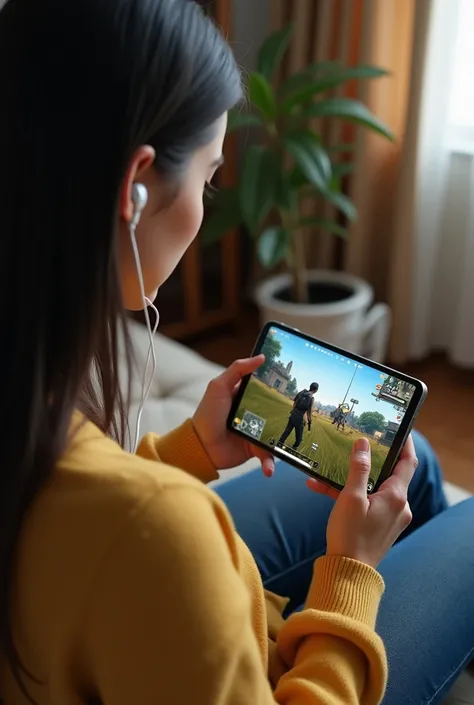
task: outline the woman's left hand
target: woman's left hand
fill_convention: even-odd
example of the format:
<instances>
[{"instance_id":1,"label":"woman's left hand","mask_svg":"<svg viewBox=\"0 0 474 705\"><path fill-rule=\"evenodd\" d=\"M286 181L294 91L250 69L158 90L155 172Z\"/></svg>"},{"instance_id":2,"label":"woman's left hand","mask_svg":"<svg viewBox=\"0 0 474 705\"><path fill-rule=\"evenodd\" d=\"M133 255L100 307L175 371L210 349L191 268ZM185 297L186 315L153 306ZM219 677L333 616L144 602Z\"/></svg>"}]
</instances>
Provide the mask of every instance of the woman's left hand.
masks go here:
<instances>
[{"instance_id":1,"label":"woman's left hand","mask_svg":"<svg viewBox=\"0 0 474 705\"><path fill-rule=\"evenodd\" d=\"M226 427L227 418L231 408L232 402L244 377L256 371L265 360L264 354L255 357L235 361L228 369L209 383L207 390L193 417L193 422L196 433L214 465L219 469L231 468L241 464L253 457L257 457L261 463L263 472L268 478L274 474L274 459L270 453L252 444L240 436L232 433Z\"/></svg>"}]
</instances>

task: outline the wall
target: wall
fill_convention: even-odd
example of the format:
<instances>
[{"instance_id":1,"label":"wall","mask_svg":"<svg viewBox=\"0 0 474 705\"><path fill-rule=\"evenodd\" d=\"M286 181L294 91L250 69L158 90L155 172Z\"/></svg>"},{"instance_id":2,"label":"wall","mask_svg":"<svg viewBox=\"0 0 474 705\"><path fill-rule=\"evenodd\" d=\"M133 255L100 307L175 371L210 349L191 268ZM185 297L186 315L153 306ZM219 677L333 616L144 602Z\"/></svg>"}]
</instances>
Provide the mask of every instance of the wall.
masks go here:
<instances>
[{"instance_id":1,"label":"wall","mask_svg":"<svg viewBox=\"0 0 474 705\"><path fill-rule=\"evenodd\" d=\"M244 70L249 71L255 69L258 49L263 40L268 33L270 24L269 19L269 2L272 0L234 0L233 5L233 34L232 43L237 60Z\"/></svg>"}]
</instances>

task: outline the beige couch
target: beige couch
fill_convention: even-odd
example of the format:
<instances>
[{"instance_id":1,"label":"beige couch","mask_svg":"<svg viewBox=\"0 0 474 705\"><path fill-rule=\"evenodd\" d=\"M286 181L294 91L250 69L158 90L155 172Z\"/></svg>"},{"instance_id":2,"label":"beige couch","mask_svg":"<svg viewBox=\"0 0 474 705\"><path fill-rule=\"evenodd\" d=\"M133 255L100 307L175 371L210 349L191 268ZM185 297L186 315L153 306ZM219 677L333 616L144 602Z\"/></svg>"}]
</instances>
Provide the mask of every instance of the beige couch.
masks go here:
<instances>
[{"instance_id":1,"label":"beige couch","mask_svg":"<svg viewBox=\"0 0 474 705\"><path fill-rule=\"evenodd\" d=\"M212 363L185 347L158 334L155 339L155 346L157 361L157 370L151 393L142 417L141 434L151 431L163 434L177 426L192 414L203 395L209 381L223 369ZM474 705L474 676L467 671L462 674L444 705ZM138 370L143 370L148 348L148 337L145 329L137 324L132 324L132 333ZM131 421L134 425L141 395L141 375L135 375L132 384L132 406ZM446 482L445 489L451 505L461 501L470 495L461 489ZM231 471L226 471L225 476L218 482L224 482L231 478L257 466L254 460Z\"/></svg>"}]
</instances>

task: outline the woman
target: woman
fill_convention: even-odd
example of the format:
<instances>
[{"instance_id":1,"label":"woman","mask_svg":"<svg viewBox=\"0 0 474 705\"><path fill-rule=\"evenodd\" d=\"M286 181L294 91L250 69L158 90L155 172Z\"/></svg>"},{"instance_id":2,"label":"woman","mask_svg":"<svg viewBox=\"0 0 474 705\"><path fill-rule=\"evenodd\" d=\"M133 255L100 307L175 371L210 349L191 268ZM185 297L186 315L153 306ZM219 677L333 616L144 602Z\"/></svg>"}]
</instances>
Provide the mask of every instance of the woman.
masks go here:
<instances>
[{"instance_id":1,"label":"woman","mask_svg":"<svg viewBox=\"0 0 474 705\"><path fill-rule=\"evenodd\" d=\"M164 438L144 437L135 456L124 451L127 400L121 398L117 374L118 338L126 333L125 310L143 307L143 293L152 299L197 234L202 218L202 193L220 163L228 110L242 98L240 78L229 48L197 6L186 0L8 0L0 13L0 196L2 256L0 260L1 323L0 364L5 373L0 408L3 448L0 495L1 645L0 694L5 705L74 703L145 704L378 703L383 697L386 678L385 648L373 628L384 581L374 569L411 519L406 492L416 464L413 442L408 443L393 476L369 502L365 490L371 459L363 443L354 449L347 488L341 494L327 524L327 555L314 560L324 549L321 532L328 514L328 498L300 492L302 475L283 468L261 489L254 474L221 490L258 557L265 580L292 597L293 614L283 621L284 600L264 590L255 562L234 528L225 504L205 486L221 468L237 465L255 451L226 433L224 423L236 385L262 362L262 357L237 362L211 384L194 418ZM457 579L445 586L445 613L432 620L424 611L417 625L430 645L435 635L445 643L456 633L457 645L430 658L428 671L406 680L417 642L415 638L399 653L400 613L422 603L412 588L427 590L435 608L439 590L427 582L418 587L410 576L431 567L426 548L435 529L423 528L399 544L385 561L392 621L382 612L381 626L394 667L394 687L386 702L400 702L398 691L434 702L459 669L472 646L473 609L460 620L459 596L467 587L469 512L461 509L436 519L442 548L446 532L467 549L462 562L443 554L441 565ZM415 498L418 522L444 507L435 461L425 447ZM149 199L141 214L134 196L139 183ZM282 524L284 511L298 514L298 527ZM301 555L293 555L284 530L291 530ZM265 475L273 475L273 459L260 455ZM136 236L140 263L133 251L133 231L140 215ZM242 487L259 493L238 499ZM415 626L402 626L412 638ZM266 546L271 530L279 535Z\"/></svg>"}]
</instances>

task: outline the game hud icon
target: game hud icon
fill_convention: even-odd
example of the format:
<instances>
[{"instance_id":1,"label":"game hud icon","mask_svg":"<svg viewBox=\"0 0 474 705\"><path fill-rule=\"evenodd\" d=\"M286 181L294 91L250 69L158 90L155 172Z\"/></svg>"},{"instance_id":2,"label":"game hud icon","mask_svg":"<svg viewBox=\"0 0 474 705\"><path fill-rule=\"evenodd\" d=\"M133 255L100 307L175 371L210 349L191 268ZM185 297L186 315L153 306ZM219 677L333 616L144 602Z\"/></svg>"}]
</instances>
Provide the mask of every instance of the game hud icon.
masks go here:
<instances>
[{"instance_id":1,"label":"game hud icon","mask_svg":"<svg viewBox=\"0 0 474 705\"><path fill-rule=\"evenodd\" d=\"M265 425L265 420L250 411L245 411L242 420L236 418L234 421L234 426L238 427L244 433L257 440L261 438Z\"/></svg>"}]
</instances>

